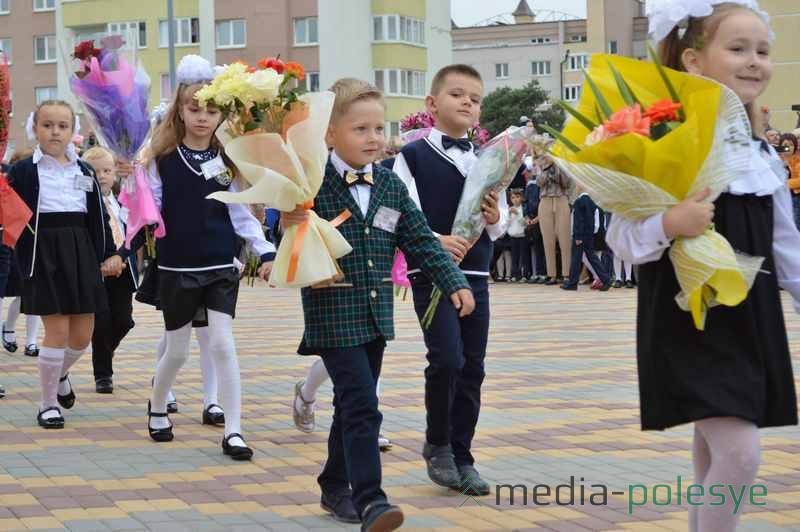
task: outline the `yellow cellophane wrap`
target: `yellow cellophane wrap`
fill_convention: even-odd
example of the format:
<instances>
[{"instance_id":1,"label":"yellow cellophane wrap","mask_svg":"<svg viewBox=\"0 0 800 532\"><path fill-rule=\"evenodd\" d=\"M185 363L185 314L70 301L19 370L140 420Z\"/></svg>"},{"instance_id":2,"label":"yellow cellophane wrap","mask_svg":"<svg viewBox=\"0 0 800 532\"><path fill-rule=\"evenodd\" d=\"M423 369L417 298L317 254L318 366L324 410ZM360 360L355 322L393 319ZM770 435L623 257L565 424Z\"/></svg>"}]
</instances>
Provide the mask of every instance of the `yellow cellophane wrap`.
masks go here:
<instances>
[{"instance_id":1,"label":"yellow cellophane wrap","mask_svg":"<svg viewBox=\"0 0 800 532\"><path fill-rule=\"evenodd\" d=\"M328 153L324 140L334 102L334 94L330 92L304 94L300 99L308 108L308 117L290 127L286 133L286 141L277 133L257 133L224 140L226 153L236 165L251 187L241 192L217 192L208 197L227 203L262 203L269 207L289 212L299 205L307 205L314 199L322 184ZM295 278L291 281L287 280L291 255L299 226L288 227L282 239L269 281L271 285L281 287L304 287L331 280L339 275L336 260L352 251L351 246L331 223L320 218L311 210L309 225L302 243Z\"/></svg>"},{"instance_id":2,"label":"yellow cellophane wrap","mask_svg":"<svg viewBox=\"0 0 800 532\"><path fill-rule=\"evenodd\" d=\"M751 130L746 110L736 95L726 87L708 79L665 69L684 107L686 121L667 135L655 141L637 134L626 134L589 146L584 144L590 132L579 120L570 119L562 133L582 150L576 154L561 143L556 144L553 153L560 167L585 187L594 201L604 209L629 219L638 220L663 212L687 197L708 188L712 191L709 201L714 201L740 173L749 169ZM736 254L727 240L710 228L700 237L675 239L669 252L681 291L676 297L677 305L691 313L696 328L703 330L708 309L719 304L735 307L745 299L764 258ZM611 55L594 55L589 75L614 110L625 106L609 63L613 64L645 107L671 97L654 64ZM596 97L586 83L578 107L579 112L596 121Z\"/></svg>"}]
</instances>

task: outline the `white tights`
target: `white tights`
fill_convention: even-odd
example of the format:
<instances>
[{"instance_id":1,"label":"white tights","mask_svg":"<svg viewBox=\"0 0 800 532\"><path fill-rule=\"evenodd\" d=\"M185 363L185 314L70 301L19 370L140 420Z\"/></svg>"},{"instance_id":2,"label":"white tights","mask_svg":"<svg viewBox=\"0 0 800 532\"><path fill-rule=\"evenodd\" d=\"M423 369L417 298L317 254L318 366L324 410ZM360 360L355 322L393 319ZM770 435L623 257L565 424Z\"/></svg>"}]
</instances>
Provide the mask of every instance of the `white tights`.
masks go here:
<instances>
[{"instance_id":1,"label":"white tights","mask_svg":"<svg viewBox=\"0 0 800 532\"><path fill-rule=\"evenodd\" d=\"M330 378L322 358L318 357L309 369L307 376L301 390L300 396L307 402L311 402L315 401L317 392L320 386ZM380 398L380 388L381 380L379 376L376 386L376 395ZM303 405L297 405L299 409Z\"/></svg>"},{"instance_id":2,"label":"white tights","mask_svg":"<svg viewBox=\"0 0 800 532\"><path fill-rule=\"evenodd\" d=\"M218 405L218 378L213 358L209 350L209 337L207 327L199 327L194 329L200 350L200 363L203 389L204 399L204 408L210 405ZM164 334L158 344L157 349L157 362L161 360L166 351L166 334ZM170 388L167 398L167 402L173 402L177 399ZM211 412L220 412L222 411L212 407Z\"/></svg>"},{"instance_id":3,"label":"white tights","mask_svg":"<svg viewBox=\"0 0 800 532\"><path fill-rule=\"evenodd\" d=\"M702 485L706 494L702 506L689 506L689 532L731 532L735 530L743 509L739 507L738 512L734 515L735 503L728 489L728 485L732 486L738 497L743 485L749 489L757 475L760 459L760 445L758 428L751 422L732 417L715 417L697 421L694 425L693 460L695 476L694 483ZM718 496L708 496L708 488L715 484L724 485L725 505L712 506L711 502L720 503Z\"/></svg>"},{"instance_id":4,"label":"white tights","mask_svg":"<svg viewBox=\"0 0 800 532\"><path fill-rule=\"evenodd\" d=\"M226 314L208 309L208 350L214 361L219 377L219 384L222 400L222 406L225 410L225 435L241 432L240 424L241 410L241 388L239 366L232 334L232 317ZM192 327L190 322L179 329L166 332L166 350L164 356L158 361L151 399L151 411L156 412L166 412L167 394L175 381L178 372L188 358ZM152 418L150 422L152 428L163 428L168 426L168 420L164 418ZM239 438L233 438L228 442L232 445L245 445Z\"/></svg>"}]
</instances>

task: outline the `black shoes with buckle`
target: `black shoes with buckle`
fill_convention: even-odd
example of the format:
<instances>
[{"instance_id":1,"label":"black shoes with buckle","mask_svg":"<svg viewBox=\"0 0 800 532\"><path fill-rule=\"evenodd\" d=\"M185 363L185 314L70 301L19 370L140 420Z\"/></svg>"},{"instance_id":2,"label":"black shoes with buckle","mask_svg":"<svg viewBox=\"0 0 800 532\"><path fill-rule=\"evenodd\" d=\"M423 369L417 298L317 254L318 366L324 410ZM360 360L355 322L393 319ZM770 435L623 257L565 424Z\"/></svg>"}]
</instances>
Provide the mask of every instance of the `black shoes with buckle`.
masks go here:
<instances>
[{"instance_id":1,"label":"black shoes with buckle","mask_svg":"<svg viewBox=\"0 0 800 532\"><path fill-rule=\"evenodd\" d=\"M202 424L207 425L224 426L225 422L224 412L221 411L217 412L210 412L210 408L216 407L221 410L220 406L216 404L209 404L204 410L202 416Z\"/></svg>"},{"instance_id":2,"label":"black shoes with buckle","mask_svg":"<svg viewBox=\"0 0 800 532\"><path fill-rule=\"evenodd\" d=\"M173 427L171 420L169 427L163 428L152 428L149 422L149 418L158 417L168 417L168 413L155 413L151 411L151 405L149 400L148 402L148 429L150 437L157 442L168 442L173 440L174 436L172 431Z\"/></svg>"},{"instance_id":3,"label":"black shoes with buckle","mask_svg":"<svg viewBox=\"0 0 800 532\"><path fill-rule=\"evenodd\" d=\"M48 429L60 429L64 428L65 421L58 407L50 407L39 412L37 419L39 426ZM50 411L54 411L60 414L56 417L44 418L42 415Z\"/></svg>"},{"instance_id":4,"label":"black shoes with buckle","mask_svg":"<svg viewBox=\"0 0 800 532\"><path fill-rule=\"evenodd\" d=\"M244 441L244 439L239 433L231 433L222 439L222 444L223 454L230 456L234 460L243 461L250 460L253 455L253 450L246 446L243 447L229 444L229 440L232 438L237 437Z\"/></svg>"},{"instance_id":5,"label":"black shoes with buckle","mask_svg":"<svg viewBox=\"0 0 800 532\"><path fill-rule=\"evenodd\" d=\"M74 405L76 398L73 388L69 379L69 374L68 374L58 380L62 382L66 381L69 385L70 389L69 393L65 395L57 394L57 398L58 402L63 408L67 409L71 409Z\"/></svg>"}]
</instances>

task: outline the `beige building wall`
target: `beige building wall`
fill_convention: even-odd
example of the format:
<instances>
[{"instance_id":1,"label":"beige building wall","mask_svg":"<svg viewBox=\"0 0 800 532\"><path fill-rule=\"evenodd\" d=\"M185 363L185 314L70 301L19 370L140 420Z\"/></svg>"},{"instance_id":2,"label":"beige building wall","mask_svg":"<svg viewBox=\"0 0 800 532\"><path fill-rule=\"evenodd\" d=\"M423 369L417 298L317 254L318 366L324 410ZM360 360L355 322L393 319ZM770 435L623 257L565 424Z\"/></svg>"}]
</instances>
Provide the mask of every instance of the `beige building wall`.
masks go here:
<instances>
[{"instance_id":1,"label":"beige building wall","mask_svg":"<svg viewBox=\"0 0 800 532\"><path fill-rule=\"evenodd\" d=\"M36 88L56 87L56 62L40 64L35 63L35 53L34 44L36 36L47 35L55 35L55 11L33 12L33 0L9 0L9 13L0 14L0 39L11 39L11 65L9 69L11 82L12 102L13 115L10 119L9 148L16 149L23 149L29 145L24 129L28 115L34 109L36 102L35 94Z\"/></svg>"},{"instance_id":2,"label":"beige building wall","mask_svg":"<svg viewBox=\"0 0 800 532\"><path fill-rule=\"evenodd\" d=\"M770 110L770 125L784 132L789 132L800 126L797 112L790 109L794 105L800 105L800 48L798 44L800 36L800 0L761 0L760 4L771 16L776 38L772 50L772 59L774 66L773 78L767 91L758 104L768 106Z\"/></svg>"}]
</instances>

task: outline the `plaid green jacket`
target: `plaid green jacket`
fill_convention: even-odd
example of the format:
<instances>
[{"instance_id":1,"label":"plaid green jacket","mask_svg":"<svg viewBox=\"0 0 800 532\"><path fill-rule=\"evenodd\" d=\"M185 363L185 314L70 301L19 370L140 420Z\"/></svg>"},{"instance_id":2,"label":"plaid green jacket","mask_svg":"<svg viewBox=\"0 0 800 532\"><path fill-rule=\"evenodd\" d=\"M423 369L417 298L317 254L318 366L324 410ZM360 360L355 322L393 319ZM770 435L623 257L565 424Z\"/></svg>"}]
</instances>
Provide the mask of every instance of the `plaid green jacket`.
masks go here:
<instances>
[{"instance_id":1,"label":"plaid green jacket","mask_svg":"<svg viewBox=\"0 0 800 532\"><path fill-rule=\"evenodd\" d=\"M381 336L390 341L394 337L393 304L394 292L390 274L396 247L421 265L421 269L448 295L462 288L470 288L467 280L431 231L423 214L412 201L404 184L393 172L377 164L373 165L373 183L368 211L365 218L342 178L329 161L323 183L315 201L314 211L324 219L331 220L348 208L353 215L338 228L354 250L338 260L345 277L342 282L327 288L302 288L302 299L305 322L304 340L309 348L357 347ZM401 213L394 233L373 226L375 216L381 206Z\"/></svg>"}]
</instances>

